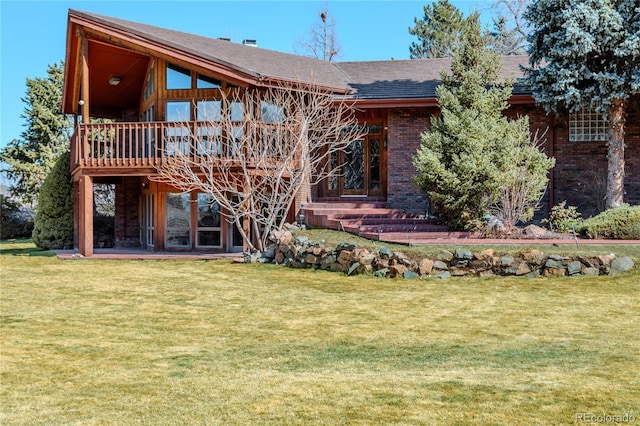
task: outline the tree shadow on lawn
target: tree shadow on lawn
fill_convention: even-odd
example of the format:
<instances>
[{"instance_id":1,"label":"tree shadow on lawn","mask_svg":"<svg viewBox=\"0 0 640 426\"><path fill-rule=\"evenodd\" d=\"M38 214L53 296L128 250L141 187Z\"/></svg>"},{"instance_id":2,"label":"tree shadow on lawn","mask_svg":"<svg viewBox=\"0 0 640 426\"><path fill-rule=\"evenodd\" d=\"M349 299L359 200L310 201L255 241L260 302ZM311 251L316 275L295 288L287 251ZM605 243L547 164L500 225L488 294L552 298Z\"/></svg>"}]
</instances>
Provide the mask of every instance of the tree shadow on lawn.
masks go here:
<instances>
[{"instance_id":1,"label":"tree shadow on lawn","mask_svg":"<svg viewBox=\"0 0 640 426\"><path fill-rule=\"evenodd\" d=\"M4 240L0 242L0 256L28 256L51 257L56 255L54 251L48 250L44 250L32 244L31 240L17 239L11 239L9 240Z\"/></svg>"}]
</instances>

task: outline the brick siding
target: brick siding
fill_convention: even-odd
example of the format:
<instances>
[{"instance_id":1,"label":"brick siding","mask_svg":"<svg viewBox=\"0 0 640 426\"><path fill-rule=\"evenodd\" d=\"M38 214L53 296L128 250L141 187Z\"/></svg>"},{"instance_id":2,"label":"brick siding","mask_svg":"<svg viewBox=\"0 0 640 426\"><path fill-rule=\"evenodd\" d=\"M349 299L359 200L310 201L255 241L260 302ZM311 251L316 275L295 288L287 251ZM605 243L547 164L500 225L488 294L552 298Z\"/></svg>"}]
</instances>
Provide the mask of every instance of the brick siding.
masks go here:
<instances>
[{"instance_id":1,"label":"brick siding","mask_svg":"<svg viewBox=\"0 0 640 426\"><path fill-rule=\"evenodd\" d=\"M413 178L417 173L412 160L420 146L420 136L429 126L431 115L436 111L432 108L405 108L403 109L391 109L388 114L387 147L388 170L387 183L387 204L391 207L404 210L409 213L424 214L428 208L428 197L413 183Z\"/></svg>"},{"instance_id":2,"label":"brick siding","mask_svg":"<svg viewBox=\"0 0 640 426\"><path fill-rule=\"evenodd\" d=\"M536 216L538 218L547 216L552 206L566 200L568 205L575 206L586 216L595 214L602 210L604 203L603 198L607 175L607 151L606 142L568 142L568 118L564 116L558 117L547 115L542 108L531 105L513 105L506 111L507 117L514 118L528 114L532 133L537 131L540 137L544 138L542 146L546 153L556 158L556 165L550 175L550 187L541 202L541 208ZM420 136L429 126L430 117L438 111L433 108L404 108L389 110L387 139L388 147L387 206L415 213L424 213L428 205L427 198L412 181L417 172L411 160L420 146ZM640 204L640 97L635 97L628 103L626 123L625 178L625 202L633 205Z\"/></svg>"},{"instance_id":3,"label":"brick siding","mask_svg":"<svg viewBox=\"0 0 640 426\"><path fill-rule=\"evenodd\" d=\"M139 199L141 187L140 179L136 177L123 177L120 183L115 185L115 221L114 225L115 243L115 247L119 248L132 247L140 247L139 214Z\"/></svg>"}]
</instances>

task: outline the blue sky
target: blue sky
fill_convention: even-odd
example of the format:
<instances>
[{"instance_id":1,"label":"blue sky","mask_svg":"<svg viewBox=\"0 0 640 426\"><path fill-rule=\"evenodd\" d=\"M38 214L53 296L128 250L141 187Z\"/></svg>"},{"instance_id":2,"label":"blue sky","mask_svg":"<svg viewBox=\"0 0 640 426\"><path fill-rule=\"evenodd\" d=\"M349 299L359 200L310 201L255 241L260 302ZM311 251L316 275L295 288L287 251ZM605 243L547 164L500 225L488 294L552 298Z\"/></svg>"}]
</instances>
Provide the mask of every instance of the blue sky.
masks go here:
<instances>
[{"instance_id":1,"label":"blue sky","mask_svg":"<svg viewBox=\"0 0 640 426\"><path fill-rule=\"evenodd\" d=\"M4 146L13 139L19 137L24 125L21 115L26 105L20 100L25 94L27 78L45 77L47 65L64 60L67 16L68 9L76 9L211 37L229 37L238 43L245 39L257 39L260 47L294 54L296 43L307 35L311 27L318 19L318 13L326 1L81 1L58 1L0 0L1 57L0 68L0 146ZM423 6L431 1L334 1L327 3L336 25L336 36L341 47L339 61L408 59L410 42L417 40L407 32L415 17L423 18ZM475 8L485 12L491 4L491 0L451 0L466 15Z\"/></svg>"}]
</instances>

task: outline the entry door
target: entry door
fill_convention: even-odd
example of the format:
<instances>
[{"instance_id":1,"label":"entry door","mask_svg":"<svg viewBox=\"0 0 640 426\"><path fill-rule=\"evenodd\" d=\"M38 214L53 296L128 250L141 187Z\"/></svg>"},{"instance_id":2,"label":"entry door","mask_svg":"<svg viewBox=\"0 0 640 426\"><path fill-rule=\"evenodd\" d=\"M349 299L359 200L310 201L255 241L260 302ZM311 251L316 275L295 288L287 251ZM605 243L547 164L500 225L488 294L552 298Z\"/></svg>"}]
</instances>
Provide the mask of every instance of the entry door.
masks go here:
<instances>
[{"instance_id":1,"label":"entry door","mask_svg":"<svg viewBox=\"0 0 640 426\"><path fill-rule=\"evenodd\" d=\"M341 171L339 181L340 196L376 196L383 195L382 180L382 155L383 141L382 126L378 125L370 125L368 128L369 132L363 139L353 143L342 152L340 156Z\"/></svg>"}]
</instances>

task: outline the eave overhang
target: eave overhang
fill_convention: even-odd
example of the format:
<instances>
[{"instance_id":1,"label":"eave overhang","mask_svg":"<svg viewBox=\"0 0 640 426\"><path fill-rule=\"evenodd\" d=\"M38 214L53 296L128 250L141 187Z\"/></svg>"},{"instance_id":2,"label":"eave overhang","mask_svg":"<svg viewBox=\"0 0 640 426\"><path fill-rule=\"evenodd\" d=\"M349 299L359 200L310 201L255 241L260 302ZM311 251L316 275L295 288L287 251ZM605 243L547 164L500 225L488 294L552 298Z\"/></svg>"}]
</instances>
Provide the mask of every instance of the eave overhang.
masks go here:
<instances>
[{"instance_id":1,"label":"eave overhang","mask_svg":"<svg viewBox=\"0 0 640 426\"><path fill-rule=\"evenodd\" d=\"M409 99L405 98L389 99L360 99L342 98L336 102L344 102L351 103L357 108L369 108L373 109L378 108L409 108L432 107L437 107L439 106L437 98L415 98ZM534 98L529 94L518 94L510 96L508 103L512 105L535 104Z\"/></svg>"}]
</instances>

